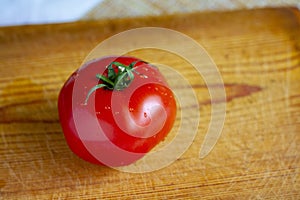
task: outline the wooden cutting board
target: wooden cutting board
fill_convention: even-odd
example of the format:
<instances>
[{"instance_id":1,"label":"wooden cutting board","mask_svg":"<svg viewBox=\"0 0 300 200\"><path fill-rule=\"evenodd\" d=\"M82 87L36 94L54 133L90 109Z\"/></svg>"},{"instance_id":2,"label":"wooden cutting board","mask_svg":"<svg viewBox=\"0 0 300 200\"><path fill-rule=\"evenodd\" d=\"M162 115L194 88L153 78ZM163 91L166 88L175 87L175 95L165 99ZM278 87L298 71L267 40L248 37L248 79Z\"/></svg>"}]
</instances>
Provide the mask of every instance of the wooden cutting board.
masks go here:
<instances>
[{"instance_id":1,"label":"wooden cutting board","mask_svg":"<svg viewBox=\"0 0 300 200\"><path fill-rule=\"evenodd\" d=\"M300 17L299 10L291 8L278 8L218 13L197 13L189 15L84 22L50 25L6 27L0 28L0 178L0 194L2 199L143 199L300 199ZM106 167L96 166L83 161L74 155L66 145L58 119L57 105L57 95L63 83L74 70L79 67L86 55L100 42L113 35L132 28L146 26L166 27L183 33L194 39L205 48L218 67L225 84L226 94L226 102L213 102L226 105L226 118L221 137L211 152L203 159L199 159L199 152L209 125L212 113L209 93L205 84L197 74L185 68L187 63L178 61L166 52L138 51L130 53L146 59L154 59L158 62L166 63L182 71L183 76L189 81L197 94L201 115L198 132L192 144L182 156L167 167L148 173L128 173ZM186 48L183 43L181 48Z\"/></svg>"}]
</instances>

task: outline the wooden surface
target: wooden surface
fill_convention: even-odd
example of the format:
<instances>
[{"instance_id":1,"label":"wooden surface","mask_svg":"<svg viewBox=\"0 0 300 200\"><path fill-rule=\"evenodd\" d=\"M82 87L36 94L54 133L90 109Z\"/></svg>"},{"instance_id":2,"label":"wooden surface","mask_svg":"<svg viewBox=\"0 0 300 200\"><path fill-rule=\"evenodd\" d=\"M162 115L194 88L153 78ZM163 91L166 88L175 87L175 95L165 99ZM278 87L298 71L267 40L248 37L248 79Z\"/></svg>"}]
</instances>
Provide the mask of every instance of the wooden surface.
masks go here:
<instances>
[{"instance_id":1,"label":"wooden surface","mask_svg":"<svg viewBox=\"0 0 300 200\"><path fill-rule=\"evenodd\" d=\"M300 14L298 10L286 8L234 12L193 14L188 16L176 16L130 20L122 20L34 26L0 28L0 189L0 199L89 199L93 198L104 199L173 199L177 198L196 199L300 199L300 29ZM221 138L210 154L202 160L199 159L199 151L205 135L211 115L210 98L204 83L191 71L186 71L182 74L190 81L199 98L201 117L198 133L192 145L181 157L168 167L149 173L134 174L97 166L84 162L71 153L66 144L58 121L57 110L57 95L64 81L78 67L89 51L104 39L124 30L142 26L160 26L177 30L188 35L203 45L216 63L225 83L227 99L226 119ZM157 56L156 59L178 69L187 65L165 56ZM146 59L153 59L154 53L132 52Z\"/></svg>"}]
</instances>

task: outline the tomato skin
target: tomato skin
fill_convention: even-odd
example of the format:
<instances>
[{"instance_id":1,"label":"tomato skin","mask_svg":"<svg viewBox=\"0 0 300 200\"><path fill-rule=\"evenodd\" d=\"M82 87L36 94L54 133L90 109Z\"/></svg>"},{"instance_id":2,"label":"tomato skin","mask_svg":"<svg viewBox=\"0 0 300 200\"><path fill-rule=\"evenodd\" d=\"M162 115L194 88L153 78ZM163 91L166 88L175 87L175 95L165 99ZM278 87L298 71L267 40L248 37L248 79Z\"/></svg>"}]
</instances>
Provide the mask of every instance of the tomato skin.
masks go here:
<instances>
[{"instance_id":1,"label":"tomato skin","mask_svg":"<svg viewBox=\"0 0 300 200\"><path fill-rule=\"evenodd\" d=\"M176 102L173 93L162 75L157 68L138 59L133 57L116 57L112 56L95 60L82 67L72 74L61 89L58 100L59 119L68 145L73 152L81 158L89 162L100 165L119 166L130 164L141 158L155 146L166 137L172 128L176 117ZM122 90L111 90L104 88L97 89L88 100L86 105L83 103L90 88L102 82L95 78L95 74L100 73L107 74L106 66L113 61L116 61L129 66L133 62L137 62L134 67L136 73L133 80L129 86ZM95 116L97 124L95 126ZM100 130L96 130L98 125ZM121 154L118 148L122 150ZM82 80L80 83L79 76Z\"/></svg>"}]
</instances>

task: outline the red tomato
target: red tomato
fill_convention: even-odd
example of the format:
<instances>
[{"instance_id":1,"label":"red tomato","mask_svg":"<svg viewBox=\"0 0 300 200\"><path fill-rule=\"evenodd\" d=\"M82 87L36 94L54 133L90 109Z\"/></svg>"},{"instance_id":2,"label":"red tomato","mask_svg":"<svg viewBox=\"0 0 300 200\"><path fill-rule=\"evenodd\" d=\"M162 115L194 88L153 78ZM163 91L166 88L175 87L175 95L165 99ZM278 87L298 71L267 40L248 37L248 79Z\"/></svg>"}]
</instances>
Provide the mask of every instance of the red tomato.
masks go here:
<instances>
[{"instance_id":1,"label":"red tomato","mask_svg":"<svg viewBox=\"0 0 300 200\"><path fill-rule=\"evenodd\" d=\"M156 67L152 65L133 57L105 57L88 63L72 74L61 89L58 101L58 106L60 122L67 142L71 150L81 158L92 163L110 166L119 166L131 164L142 157L161 141L165 138L172 128L176 115L176 104L174 96L166 81L163 76Z\"/></svg>"}]
</instances>

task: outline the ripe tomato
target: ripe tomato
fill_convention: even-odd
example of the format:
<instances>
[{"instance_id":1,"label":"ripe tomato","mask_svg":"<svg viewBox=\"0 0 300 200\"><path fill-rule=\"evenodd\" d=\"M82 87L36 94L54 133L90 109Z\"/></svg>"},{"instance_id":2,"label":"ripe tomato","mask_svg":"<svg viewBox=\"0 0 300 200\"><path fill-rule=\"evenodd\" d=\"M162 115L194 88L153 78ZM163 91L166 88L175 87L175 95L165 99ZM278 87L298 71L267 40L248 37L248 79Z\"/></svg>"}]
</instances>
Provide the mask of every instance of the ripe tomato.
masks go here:
<instances>
[{"instance_id":1,"label":"ripe tomato","mask_svg":"<svg viewBox=\"0 0 300 200\"><path fill-rule=\"evenodd\" d=\"M92 163L110 166L119 166L131 164L142 157L161 141L165 138L172 128L176 115L176 101L172 92L163 76L156 67L152 65L133 57L115 57L111 56L95 60L88 63L83 66L71 75L62 88L60 92L58 102L59 118L67 143L72 151L81 158Z\"/></svg>"}]
</instances>

